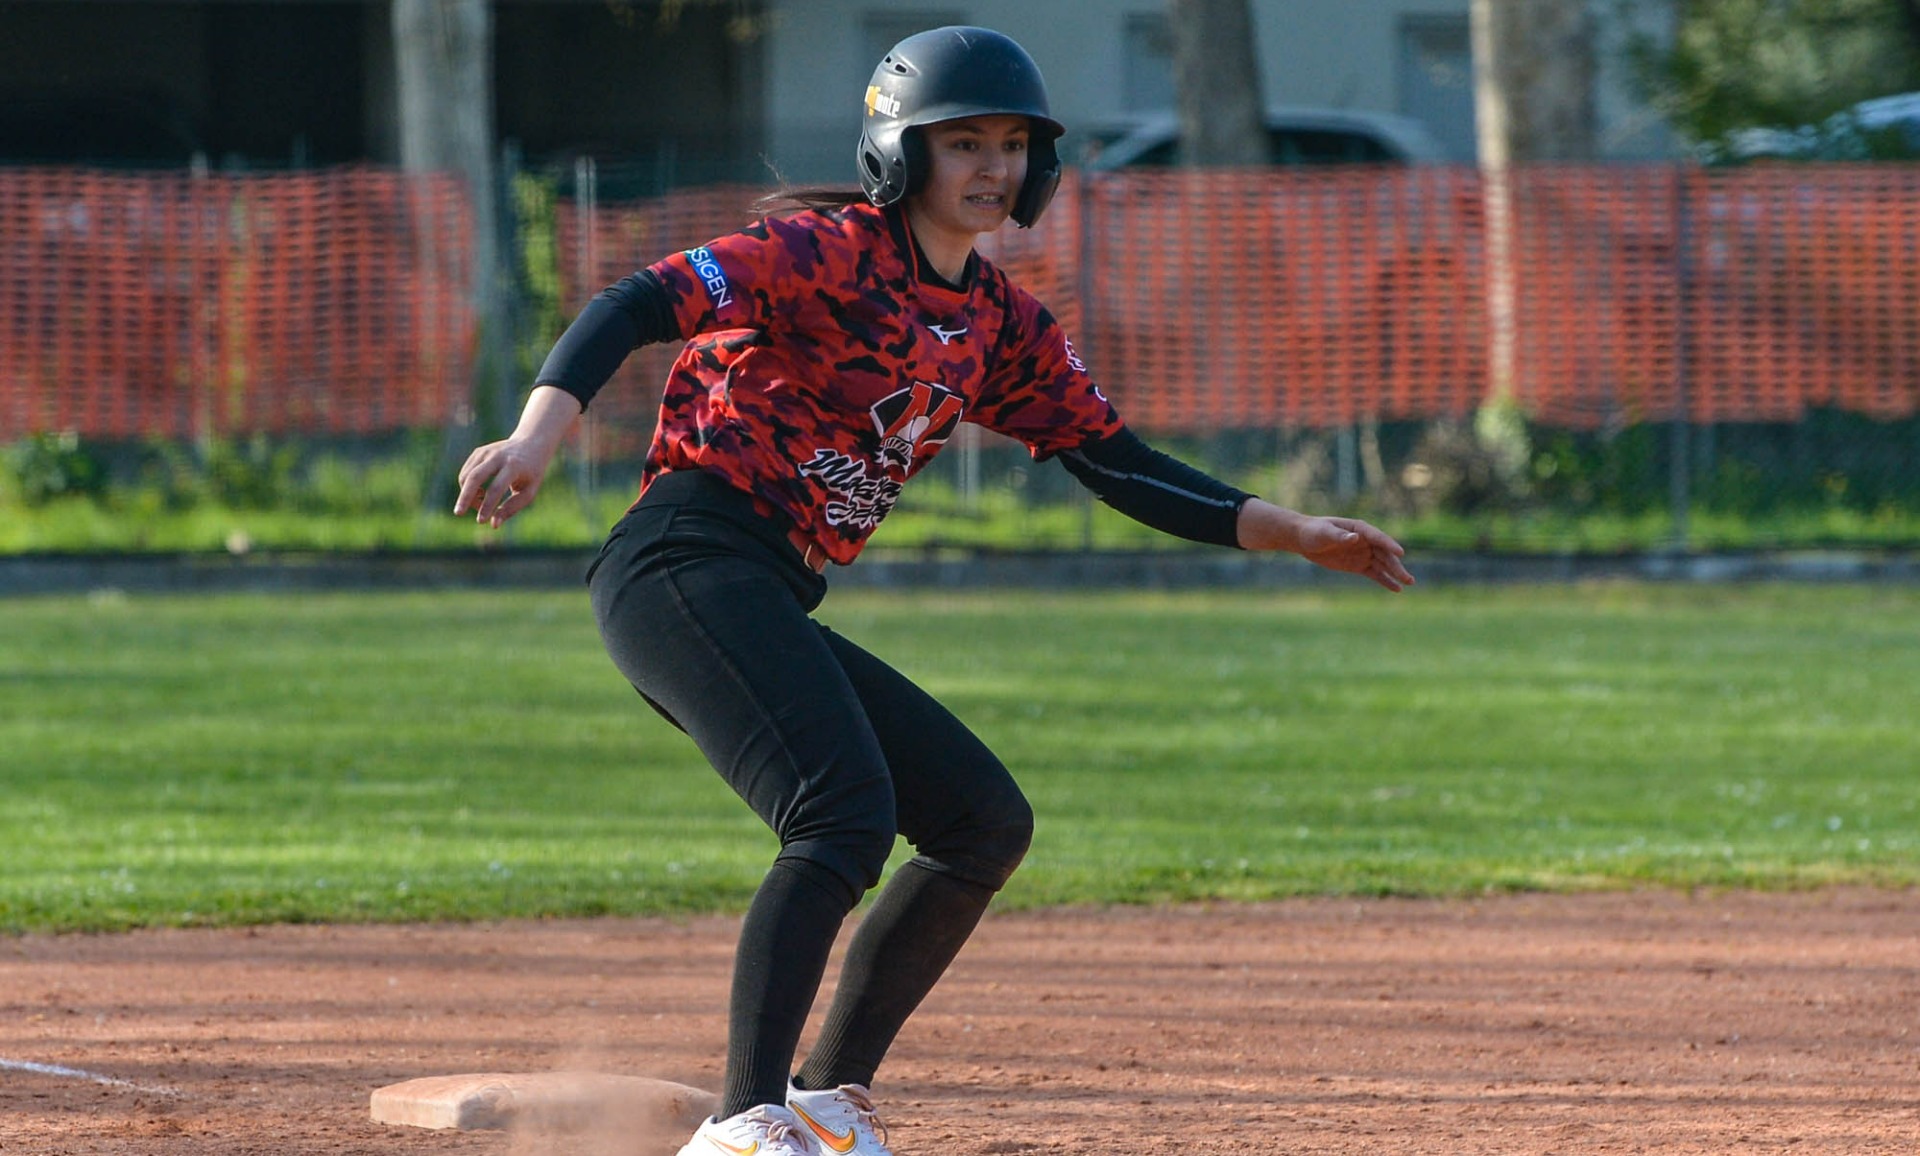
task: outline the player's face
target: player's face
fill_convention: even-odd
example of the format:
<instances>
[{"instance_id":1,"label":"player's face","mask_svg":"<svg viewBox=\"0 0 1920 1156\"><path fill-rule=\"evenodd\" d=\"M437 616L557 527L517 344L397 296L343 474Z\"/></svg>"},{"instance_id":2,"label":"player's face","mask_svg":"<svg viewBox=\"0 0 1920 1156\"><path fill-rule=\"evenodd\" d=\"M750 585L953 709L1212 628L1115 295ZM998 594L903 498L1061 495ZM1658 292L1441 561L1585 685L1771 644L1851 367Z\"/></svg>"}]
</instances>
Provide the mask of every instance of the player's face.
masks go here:
<instances>
[{"instance_id":1,"label":"player's face","mask_svg":"<svg viewBox=\"0 0 1920 1156\"><path fill-rule=\"evenodd\" d=\"M1006 221L1027 173L1030 124L1025 117L1011 115L990 115L936 123L923 129L929 165L928 178L917 196L919 226L932 228L957 240L964 233L970 245L974 235L993 231Z\"/></svg>"}]
</instances>

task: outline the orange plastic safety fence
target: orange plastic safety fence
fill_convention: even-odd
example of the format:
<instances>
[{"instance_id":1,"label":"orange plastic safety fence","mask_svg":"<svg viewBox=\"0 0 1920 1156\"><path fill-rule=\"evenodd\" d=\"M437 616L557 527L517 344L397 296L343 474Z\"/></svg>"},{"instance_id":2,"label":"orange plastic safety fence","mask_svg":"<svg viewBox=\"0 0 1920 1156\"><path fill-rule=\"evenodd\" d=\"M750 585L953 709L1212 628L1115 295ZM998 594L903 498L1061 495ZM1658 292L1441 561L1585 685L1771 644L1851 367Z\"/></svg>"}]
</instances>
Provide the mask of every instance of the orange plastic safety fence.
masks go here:
<instances>
[{"instance_id":1,"label":"orange plastic safety fence","mask_svg":"<svg viewBox=\"0 0 1920 1156\"><path fill-rule=\"evenodd\" d=\"M1382 172L1165 171L1099 175L1078 190L1089 275L1084 279L1085 355L1131 422L1144 428L1201 431L1221 428L1344 425L1362 417L1426 417L1470 411L1482 397L1486 376L1476 178L1447 168Z\"/></svg>"},{"instance_id":2,"label":"orange plastic safety fence","mask_svg":"<svg viewBox=\"0 0 1920 1156\"><path fill-rule=\"evenodd\" d=\"M1471 169L1072 173L1039 227L990 236L984 250L1051 307L1133 425L1163 431L1344 425L1363 418L1420 419L1469 413L1503 388L1538 421L1575 428L1686 416L1691 422L1786 421L1822 405L1893 419L1914 414L1920 394L1920 168L1866 165L1713 171L1679 167L1525 168L1492 189ZM443 423L465 398L475 320L467 303L469 214L453 183L355 168L315 174L233 177L0 170L0 435L65 428L99 436L190 435L257 430L365 431ZM746 224L760 189L730 185L582 212L563 201L556 219L564 312L632 270ZM594 406L609 437L637 443L650 425L673 348L640 351Z\"/></svg>"},{"instance_id":3,"label":"orange plastic safety fence","mask_svg":"<svg viewBox=\"0 0 1920 1156\"><path fill-rule=\"evenodd\" d=\"M251 176L103 172L73 169L0 169L0 437L66 429L100 437L202 437L246 432L363 433L443 424L467 395L475 320L468 300L471 226L466 198L449 178L413 178L368 168Z\"/></svg>"},{"instance_id":4,"label":"orange plastic safety fence","mask_svg":"<svg viewBox=\"0 0 1920 1156\"><path fill-rule=\"evenodd\" d=\"M1692 422L1793 421L1810 407L1831 406L1887 419L1910 416L1920 401L1920 172L1909 166L1860 166L1699 169L1536 169L1515 174L1516 394L1543 421L1577 426L1672 417L1678 408Z\"/></svg>"},{"instance_id":5,"label":"orange plastic safety fence","mask_svg":"<svg viewBox=\"0 0 1920 1156\"><path fill-rule=\"evenodd\" d=\"M1579 427L1670 417L1678 393L1683 339L1681 301L1682 171L1669 168L1572 169L1545 168L1516 170L1505 184L1511 206L1512 304L1512 392L1528 412L1545 421ZM1499 229L1500 188L1485 189L1489 229ZM1488 241L1496 255L1500 247L1496 236Z\"/></svg>"},{"instance_id":6,"label":"orange plastic safety fence","mask_svg":"<svg viewBox=\"0 0 1920 1156\"><path fill-rule=\"evenodd\" d=\"M1810 406L1834 407L1885 419L1910 417L1920 405L1920 169L1909 164L1755 168L1732 174L1688 173L1683 196L1688 227L1686 384L1689 410L1697 422L1794 419Z\"/></svg>"}]
</instances>

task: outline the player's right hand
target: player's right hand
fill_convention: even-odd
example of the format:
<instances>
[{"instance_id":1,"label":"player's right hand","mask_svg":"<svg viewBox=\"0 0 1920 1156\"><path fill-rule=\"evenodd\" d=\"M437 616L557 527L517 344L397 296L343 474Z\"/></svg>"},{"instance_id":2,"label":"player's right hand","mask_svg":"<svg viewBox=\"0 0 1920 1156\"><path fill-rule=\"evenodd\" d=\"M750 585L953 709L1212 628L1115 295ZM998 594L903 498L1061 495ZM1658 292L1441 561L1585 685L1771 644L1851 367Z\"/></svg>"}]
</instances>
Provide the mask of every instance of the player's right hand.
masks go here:
<instances>
[{"instance_id":1,"label":"player's right hand","mask_svg":"<svg viewBox=\"0 0 1920 1156\"><path fill-rule=\"evenodd\" d=\"M452 511L457 517L473 509L477 521L496 529L535 500L550 457L516 438L484 444L472 451L459 473L459 492Z\"/></svg>"}]
</instances>

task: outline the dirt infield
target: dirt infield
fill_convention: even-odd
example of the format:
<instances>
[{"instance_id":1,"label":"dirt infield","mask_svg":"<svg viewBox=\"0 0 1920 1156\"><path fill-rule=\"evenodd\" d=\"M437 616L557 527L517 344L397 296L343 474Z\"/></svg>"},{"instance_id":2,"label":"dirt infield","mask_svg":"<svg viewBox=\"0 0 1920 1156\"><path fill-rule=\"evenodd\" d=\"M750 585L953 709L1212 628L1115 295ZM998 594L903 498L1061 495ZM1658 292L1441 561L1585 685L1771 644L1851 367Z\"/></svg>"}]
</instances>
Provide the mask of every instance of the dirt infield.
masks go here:
<instances>
[{"instance_id":1,"label":"dirt infield","mask_svg":"<svg viewBox=\"0 0 1920 1156\"><path fill-rule=\"evenodd\" d=\"M1915 1152L1920 1140L1920 893L1847 890L1788 895L1646 893L1447 902L1318 900L1256 906L993 915L899 1042L878 1092L902 1156L980 1156L1029 1152L1216 1153ZM701 919L392 927L301 927L0 939L0 1152L161 1154L448 1153L609 1156L648 1150L638 1137L436 1132L372 1124L367 1097L378 1086L426 1075L590 1069L716 1086L734 921Z\"/></svg>"}]
</instances>

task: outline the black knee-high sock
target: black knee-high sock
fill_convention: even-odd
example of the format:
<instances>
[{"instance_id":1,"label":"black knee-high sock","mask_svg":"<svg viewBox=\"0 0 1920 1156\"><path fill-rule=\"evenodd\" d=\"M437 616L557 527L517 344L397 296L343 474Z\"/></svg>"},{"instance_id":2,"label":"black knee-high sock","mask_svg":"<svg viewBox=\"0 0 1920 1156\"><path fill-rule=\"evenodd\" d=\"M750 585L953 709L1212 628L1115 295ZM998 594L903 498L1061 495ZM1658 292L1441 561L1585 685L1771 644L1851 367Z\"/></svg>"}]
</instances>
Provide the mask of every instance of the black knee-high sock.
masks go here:
<instances>
[{"instance_id":1,"label":"black knee-high sock","mask_svg":"<svg viewBox=\"0 0 1920 1156\"><path fill-rule=\"evenodd\" d=\"M784 1104L794 1054L839 930L854 901L845 882L829 870L804 860L778 860L761 884L745 918L736 957L730 1004L728 1055L720 1117L727 1118L761 1104Z\"/></svg>"},{"instance_id":2,"label":"black knee-high sock","mask_svg":"<svg viewBox=\"0 0 1920 1156\"><path fill-rule=\"evenodd\" d=\"M898 869L858 928L850 944L838 988L818 1041L794 1082L803 1089L825 1089L847 1084L871 1085L876 1069L902 1026L945 971L978 924L995 890L909 862Z\"/></svg>"}]
</instances>

